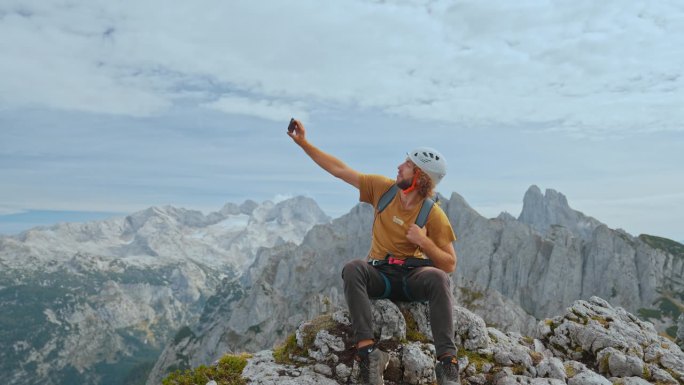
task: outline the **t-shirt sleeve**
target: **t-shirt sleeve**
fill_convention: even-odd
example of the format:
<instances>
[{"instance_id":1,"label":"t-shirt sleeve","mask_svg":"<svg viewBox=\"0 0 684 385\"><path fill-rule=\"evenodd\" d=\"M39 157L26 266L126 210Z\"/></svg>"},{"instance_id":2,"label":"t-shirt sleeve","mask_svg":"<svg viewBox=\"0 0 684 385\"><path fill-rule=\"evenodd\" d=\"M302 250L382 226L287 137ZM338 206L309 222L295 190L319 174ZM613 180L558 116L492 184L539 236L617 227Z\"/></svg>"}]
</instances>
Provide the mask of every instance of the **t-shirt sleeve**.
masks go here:
<instances>
[{"instance_id":1,"label":"t-shirt sleeve","mask_svg":"<svg viewBox=\"0 0 684 385\"><path fill-rule=\"evenodd\" d=\"M441 208L441 207L435 205L426 224L428 232L428 236L439 248L458 239L457 238L447 216Z\"/></svg>"},{"instance_id":2,"label":"t-shirt sleeve","mask_svg":"<svg viewBox=\"0 0 684 385\"><path fill-rule=\"evenodd\" d=\"M383 193L387 191L391 187L394 182L393 180L380 175L366 174L361 174L360 179L359 190L360 194L359 201L371 204L373 207L377 207L378 202Z\"/></svg>"}]
</instances>

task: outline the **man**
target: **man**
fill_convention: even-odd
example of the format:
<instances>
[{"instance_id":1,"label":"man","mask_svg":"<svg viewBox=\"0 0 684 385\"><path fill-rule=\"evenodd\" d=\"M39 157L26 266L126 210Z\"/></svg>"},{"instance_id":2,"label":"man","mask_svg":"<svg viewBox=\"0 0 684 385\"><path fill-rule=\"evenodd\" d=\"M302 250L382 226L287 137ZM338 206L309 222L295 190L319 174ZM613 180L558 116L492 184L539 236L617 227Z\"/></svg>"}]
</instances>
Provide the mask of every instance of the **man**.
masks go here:
<instances>
[{"instance_id":1,"label":"man","mask_svg":"<svg viewBox=\"0 0 684 385\"><path fill-rule=\"evenodd\" d=\"M396 180L376 175L360 174L335 157L320 150L307 141L305 128L300 121L293 120L287 133L315 163L334 176L359 189L361 201L372 204L377 210L372 230L372 244L367 261L355 260L346 264L342 272L346 300L348 304L363 381L373 385L383 385L383 373L389 361L389 355L376 347L372 328L371 299L384 298L407 301L428 301L432 330L438 360L435 369L439 385L459 385L458 364L455 347L452 314L452 298L448 273L456 269L457 256L452 243L456 238L447 217L438 205L423 205L446 173L446 161L436 150L424 147L413 150L399 167ZM429 212L423 228L415 222L422 212ZM395 184L398 188L394 191L390 190Z\"/></svg>"}]
</instances>

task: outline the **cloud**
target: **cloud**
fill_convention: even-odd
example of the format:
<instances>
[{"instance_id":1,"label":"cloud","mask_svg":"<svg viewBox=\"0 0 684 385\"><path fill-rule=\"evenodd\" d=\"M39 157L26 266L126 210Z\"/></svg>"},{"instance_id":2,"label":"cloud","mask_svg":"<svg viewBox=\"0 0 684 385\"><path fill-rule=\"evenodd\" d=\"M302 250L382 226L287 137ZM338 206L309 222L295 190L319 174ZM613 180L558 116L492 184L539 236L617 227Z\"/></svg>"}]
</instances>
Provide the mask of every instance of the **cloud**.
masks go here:
<instances>
[{"instance_id":1,"label":"cloud","mask_svg":"<svg viewBox=\"0 0 684 385\"><path fill-rule=\"evenodd\" d=\"M587 1L559 2L540 1L406 0L329 2L306 0L270 2L204 0L172 4L159 0L145 2L6 0L0 6L0 160L1 200L4 205L28 209L112 211L128 212L152 205L171 204L213 210L230 200L269 199L276 194L306 194L340 215L356 202L356 195L323 172L284 135L290 115L304 119L311 140L362 172L390 173L407 149L423 143L438 147L450 161L450 176L440 186L444 194L455 190L493 216L501 209L516 211L510 202L532 184L545 185L584 200L606 190L618 197L628 192L648 196L681 190L684 75L684 11L679 0L652 2ZM597 203L588 214L612 224ZM679 229L673 215L660 228ZM659 208L678 207L678 201L665 201ZM646 208L633 218L650 216Z\"/></svg>"},{"instance_id":2,"label":"cloud","mask_svg":"<svg viewBox=\"0 0 684 385\"><path fill-rule=\"evenodd\" d=\"M295 103L291 104L270 100L256 100L247 97L233 96L223 96L218 100L205 104L204 107L215 109L229 114L244 115L252 116L277 122L286 122L292 117L296 117L299 119L306 121L309 116L304 106L300 103Z\"/></svg>"},{"instance_id":3,"label":"cloud","mask_svg":"<svg viewBox=\"0 0 684 385\"><path fill-rule=\"evenodd\" d=\"M294 197L294 195L288 194L276 194L272 200L273 202L277 203L290 199Z\"/></svg>"},{"instance_id":4,"label":"cloud","mask_svg":"<svg viewBox=\"0 0 684 385\"><path fill-rule=\"evenodd\" d=\"M27 212L23 209L22 209L10 206L0 205L0 216L4 216L18 214L23 214L21 213Z\"/></svg>"},{"instance_id":5,"label":"cloud","mask_svg":"<svg viewBox=\"0 0 684 385\"><path fill-rule=\"evenodd\" d=\"M4 73L0 87L0 103L6 108L35 106L78 111L144 116L168 109L170 105L169 101L145 80L132 78L119 68L109 64L106 58L106 41L101 34L107 31L107 23L98 24L98 20L88 20L89 12L83 12L83 7L74 6L74 15L69 15L66 9L28 4L14 7L10 4L0 11L3 15L0 21L0 45L4 58L0 63L0 72Z\"/></svg>"},{"instance_id":6,"label":"cloud","mask_svg":"<svg viewBox=\"0 0 684 385\"><path fill-rule=\"evenodd\" d=\"M247 114L273 120L289 115L288 108L301 113L318 103L348 107L372 108L403 116L467 125L516 125L533 124L579 137L662 131L683 132L684 111L677 102L683 99L684 11L675 0L648 4L582 1L565 3L534 1L517 2L443 1L350 2L327 4L311 1L257 3L245 1L226 2L207 0L171 6L164 2L124 3L90 2L73 3L11 2L1 8L0 35L13 37L1 39L3 81L0 85L0 101L6 108L36 105L52 108L140 116L160 114L181 103L209 106L230 113Z\"/></svg>"}]
</instances>

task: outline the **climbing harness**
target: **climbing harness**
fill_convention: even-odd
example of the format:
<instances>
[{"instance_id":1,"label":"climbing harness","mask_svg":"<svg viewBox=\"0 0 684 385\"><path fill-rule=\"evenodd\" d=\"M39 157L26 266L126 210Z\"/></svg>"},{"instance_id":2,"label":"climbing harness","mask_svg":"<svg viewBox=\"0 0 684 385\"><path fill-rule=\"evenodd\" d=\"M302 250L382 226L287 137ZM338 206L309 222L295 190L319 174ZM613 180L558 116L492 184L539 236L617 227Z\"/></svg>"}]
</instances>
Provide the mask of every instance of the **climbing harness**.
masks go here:
<instances>
[{"instance_id":1,"label":"climbing harness","mask_svg":"<svg viewBox=\"0 0 684 385\"><path fill-rule=\"evenodd\" d=\"M385 288L383 294L375 299L389 298L398 300L409 301L413 301L408 289L406 282L406 272L417 267L434 266L434 263L430 259L418 258L404 258L406 259L395 258L391 253L387 253L384 260L379 260L375 259L367 262L376 268L384 280ZM383 211L392 201L400 189L395 183L381 196L378 202L376 215L380 215ZM431 198L426 198L423 202L420 210L415 222L421 228L425 226L429 214L435 203Z\"/></svg>"}]
</instances>

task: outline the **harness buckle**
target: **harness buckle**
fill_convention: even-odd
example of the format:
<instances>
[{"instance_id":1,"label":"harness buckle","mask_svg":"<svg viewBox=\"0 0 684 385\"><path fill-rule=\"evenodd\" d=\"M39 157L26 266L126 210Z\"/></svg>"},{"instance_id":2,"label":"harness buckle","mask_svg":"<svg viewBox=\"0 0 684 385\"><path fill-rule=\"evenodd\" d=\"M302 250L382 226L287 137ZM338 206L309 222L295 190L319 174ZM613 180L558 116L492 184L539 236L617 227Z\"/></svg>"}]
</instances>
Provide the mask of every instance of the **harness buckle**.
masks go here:
<instances>
[{"instance_id":1,"label":"harness buckle","mask_svg":"<svg viewBox=\"0 0 684 385\"><path fill-rule=\"evenodd\" d=\"M387 261L389 264L394 265L400 265L400 266L405 264L405 260L401 259L398 259L394 257L389 257Z\"/></svg>"}]
</instances>

